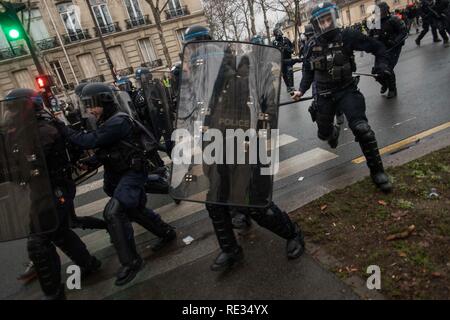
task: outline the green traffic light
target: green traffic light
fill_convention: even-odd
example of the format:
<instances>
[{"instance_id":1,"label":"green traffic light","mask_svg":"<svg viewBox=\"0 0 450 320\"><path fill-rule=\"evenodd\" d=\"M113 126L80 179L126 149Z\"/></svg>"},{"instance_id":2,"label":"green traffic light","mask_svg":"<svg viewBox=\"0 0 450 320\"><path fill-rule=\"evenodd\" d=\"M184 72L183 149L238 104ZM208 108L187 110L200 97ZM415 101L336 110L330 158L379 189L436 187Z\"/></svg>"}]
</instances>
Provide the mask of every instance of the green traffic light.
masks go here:
<instances>
[{"instance_id":1,"label":"green traffic light","mask_svg":"<svg viewBox=\"0 0 450 320\"><path fill-rule=\"evenodd\" d=\"M20 33L19 31L15 29L10 29L12 30L9 30L8 34L9 38L14 39L18 39L20 37Z\"/></svg>"}]
</instances>

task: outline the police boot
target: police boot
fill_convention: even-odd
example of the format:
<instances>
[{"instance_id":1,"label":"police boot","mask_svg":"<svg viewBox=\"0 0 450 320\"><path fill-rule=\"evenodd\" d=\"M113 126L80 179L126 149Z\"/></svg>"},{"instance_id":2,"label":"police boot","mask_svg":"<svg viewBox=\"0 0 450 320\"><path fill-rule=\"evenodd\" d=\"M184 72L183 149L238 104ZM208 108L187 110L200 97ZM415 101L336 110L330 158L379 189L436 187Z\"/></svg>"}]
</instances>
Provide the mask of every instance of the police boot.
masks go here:
<instances>
[{"instance_id":1,"label":"police boot","mask_svg":"<svg viewBox=\"0 0 450 320\"><path fill-rule=\"evenodd\" d=\"M388 193L392 191L392 185L389 180L389 178L384 171L383 165L374 132L370 127L367 122L363 121L355 125L353 131L360 145L362 151L367 161L367 165L369 168L371 177L375 185L383 192Z\"/></svg>"},{"instance_id":2,"label":"police boot","mask_svg":"<svg viewBox=\"0 0 450 320\"><path fill-rule=\"evenodd\" d=\"M334 149L337 148L338 144L339 136L340 135L339 128L338 126L334 125L333 127L333 131L331 135L327 141L330 147Z\"/></svg>"},{"instance_id":3,"label":"police boot","mask_svg":"<svg viewBox=\"0 0 450 320\"><path fill-rule=\"evenodd\" d=\"M133 211L133 220L158 237L156 243L151 247L152 251L156 251L160 250L164 247L170 243L175 240L177 235L175 229L170 225L164 222L159 215L152 210L147 208L142 209L138 209Z\"/></svg>"},{"instance_id":4,"label":"police boot","mask_svg":"<svg viewBox=\"0 0 450 320\"><path fill-rule=\"evenodd\" d=\"M61 284L59 288L54 294L48 295L47 294L41 299L44 300L66 300L65 289L63 284Z\"/></svg>"},{"instance_id":5,"label":"police boot","mask_svg":"<svg viewBox=\"0 0 450 320\"><path fill-rule=\"evenodd\" d=\"M442 42L442 40L438 38L436 38L432 40L434 41L432 42L437 43Z\"/></svg>"},{"instance_id":6,"label":"police boot","mask_svg":"<svg viewBox=\"0 0 450 320\"><path fill-rule=\"evenodd\" d=\"M397 96L396 78L394 73L390 76L389 83L389 91L387 95L387 99L391 99Z\"/></svg>"},{"instance_id":7,"label":"police boot","mask_svg":"<svg viewBox=\"0 0 450 320\"><path fill-rule=\"evenodd\" d=\"M304 253L305 245L302 232L301 231L297 224L294 224L286 212L281 210L278 206L273 203L266 209L252 209L251 212L252 218L261 226L287 240L286 248L286 252L288 259L294 259L299 257Z\"/></svg>"},{"instance_id":8,"label":"police boot","mask_svg":"<svg viewBox=\"0 0 450 320\"><path fill-rule=\"evenodd\" d=\"M421 44L421 40L420 39L416 39L415 42L417 46L420 46Z\"/></svg>"},{"instance_id":9,"label":"police boot","mask_svg":"<svg viewBox=\"0 0 450 320\"><path fill-rule=\"evenodd\" d=\"M121 267L118 272L116 276L115 286L122 286L128 283L134 279L139 271L140 271L143 265L143 261L141 257L137 256L139 257L133 261L129 264Z\"/></svg>"},{"instance_id":10,"label":"police boot","mask_svg":"<svg viewBox=\"0 0 450 320\"><path fill-rule=\"evenodd\" d=\"M298 224L294 223L295 229L295 237L291 239L287 240L286 247L286 251L288 259L295 259L299 257L304 253L305 249L304 235L298 225Z\"/></svg>"},{"instance_id":11,"label":"police boot","mask_svg":"<svg viewBox=\"0 0 450 320\"><path fill-rule=\"evenodd\" d=\"M445 46L443 47L447 47L445 48L450 47L450 45L449 40L445 40L443 45Z\"/></svg>"},{"instance_id":12,"label":"police boot","mask_svg":"<svg viewBox=\"0 0 450 320\"><path fill-rule=\"evenodd\" d=\"M242 249L238 244L233 231L233 227L228 207L216 205L207 205L208 212L213 224L214 229L221 249L221 253L217 257L214 262L209 268L213 271L223 271L231 267L243 260L243 253Z\"/></svg>"}]
</instances>

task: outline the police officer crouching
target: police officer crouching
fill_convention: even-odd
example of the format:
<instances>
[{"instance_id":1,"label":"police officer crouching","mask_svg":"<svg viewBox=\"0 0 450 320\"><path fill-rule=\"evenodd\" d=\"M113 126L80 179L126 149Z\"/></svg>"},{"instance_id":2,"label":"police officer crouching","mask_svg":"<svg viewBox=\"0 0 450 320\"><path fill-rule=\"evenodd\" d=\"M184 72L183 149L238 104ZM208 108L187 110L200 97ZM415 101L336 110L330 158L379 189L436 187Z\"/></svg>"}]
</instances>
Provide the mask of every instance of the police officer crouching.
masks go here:
<instances>
[{"instance_id":1,"label":"police officer crouching","mask_svg":"<svg viewBox=\"0 0 450 320\"><path fill-rule=\"evenodd\" d=\"M338 20L339 16L337 6L329 1L315 7L311 12L311 21L316 34L315 40L306 54L303 66L303 74L299 91L294 92L293 99L297 100L308 90L313 82L315 83L315 97L317 109L316 120L318 127L318 137L328 142L332 147L336 148L339 134L339 129L333 124L336 113L343 112L356 139L359 143L368 165L373 182L384 192L390 192L392 188L389 177L385 174L374 131L370 128L365 112L365 102L364 97L358 89L352 74L356 69L356 65L354 61L354 51L364 51L374 54L376 58L376 64L375 71L379 74L390 74L385 46L380 42L370 38L355 30L341 28Z\"/></svg>"},{"instance_id":2,"label":"police officer crouching","mask_svg":"<svg viewBox=\"0 0 450 320\"><path fill-rule=\"evenodd\" d=\"M72 177L70 160L67 155L66 142L59 129L58 120L50 113L44 109L42 97L35 91L31 89L14 89L6 95L6 100L23 99L30 99L33 103L37 121L39 140L41 141L53 193L53 200L58 215L59 225L57 229L49 233L33 233L28 237L27 246L30 259L33 263L38 276L41 288L45 295L45 299L52 300L65 299L65 293L64 286L61 281L61 262L57 253L56 246L62 251L77 265L81 268L83 277L96 271L100 268L101 262L89 253L85 245L77 234L70 229L71 217L75 215L74 208L74 202L76 187Z\"/></svg>"},{"instance_id":3,"label":"police officer crouching","mask_svg":"<svg viewBox=\"0 0 450 320\"><path fill-rule=\"evenodd\" d=\"M176 238L176 233L173 228L162 220L158 214L146 207L147 199L144 186L148 178L148 155L157 151L157 142L144 126L125 113L119 112L113 92L109 86L102 83L91 83L84 88L82 94L82 100L86 108L96 117L99 127L96 131L88 132L78 132L67 127L63 127L64 133L73 144L85 149L96 149L95 159L91 161L100 161L104 166L104 191L111 198L105 207L103 214L113 243L122 266L117 273L116 285L123 285L133 280L143 265L143 261L137 252L131 222L135 222L159 237L158 243L152 249L157 250Z\"/></svg>"}]
</instances>

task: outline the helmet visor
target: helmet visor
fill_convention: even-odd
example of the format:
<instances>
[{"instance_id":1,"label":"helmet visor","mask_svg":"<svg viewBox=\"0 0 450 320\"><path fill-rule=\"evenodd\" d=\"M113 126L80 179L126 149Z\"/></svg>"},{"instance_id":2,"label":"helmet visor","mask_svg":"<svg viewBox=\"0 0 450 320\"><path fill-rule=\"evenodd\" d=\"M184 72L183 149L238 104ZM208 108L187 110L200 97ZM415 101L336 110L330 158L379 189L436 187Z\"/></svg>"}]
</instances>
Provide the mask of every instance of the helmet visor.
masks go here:
<instances>
[{"instance_id":1,"label":"helmet visor","mask_svg":"<svg viewBox=\"0 0 450 320\"><path fill-rule=\"evenodd\" d=\"M319 36L324 34L342 27L336 7L327 7L329 8L324 8L313 14L311 18L311 22L313 26L315 34Z\"/></svg>"}]
</instances>

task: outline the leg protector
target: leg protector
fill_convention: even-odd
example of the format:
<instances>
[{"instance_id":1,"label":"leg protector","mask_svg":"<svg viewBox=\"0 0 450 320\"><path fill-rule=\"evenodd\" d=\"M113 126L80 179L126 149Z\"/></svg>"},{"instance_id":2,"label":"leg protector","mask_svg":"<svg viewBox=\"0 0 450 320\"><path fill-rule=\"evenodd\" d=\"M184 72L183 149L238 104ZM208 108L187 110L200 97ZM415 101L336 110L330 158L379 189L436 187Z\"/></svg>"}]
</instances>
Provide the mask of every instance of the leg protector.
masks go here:
<instances>
[{"instance_id":1,"label":"leg protector","mask_svg":"<svg viewBox=\"0 0 450 320\"><path fill-rule=\"evenodd\" d=\"M256 221L259 225L271 231L281 237L285 239L293 239L296 235L295 230L295 226L286 212L282 211L276 204L272 203L268 209L256 209L254 208L250 209L250 214L252 219Z\"/></svg>"},{"instance_id":2,"label":"leg protector","mask_svg":"<svg viewBox=\"0 0 450 320\"><path fill-rule=\"evenodd\" d=\"M352 129L356 139L359 143L363 153L367 161L367 166L369 167L371 176L373 181L382 191L387 193L392 190L392 185L390 184L388 176L385 174L383 165L375 136L375 134L366 121L360 121L353 126Z\"/></svg>"},{"instance_id":3,"label":"leg protector","mask_svg":"<svg viewBox=\"0 0 450 320\"><path fill-rule=\"evenodd\" d=\"M123 266L131 265L136 260L139 258L136 249L133 230L130 222L123 207L117 199L112 198L105 207L103 215L108 227L109 233L119 258L119 260Z\"/></svg>"},{"instance_id":4,"label":"leg protector","mask_svg":"<svg viewBox=\"0 0 450 320\"><path fill-rule=\"evenodd\" d=\"M27 242L27 247L30 260L33 262L37 273L41 288L46 296L54 296L58 294L61 284L61 263L55 247L47 237L43 235L31 235Z\"/></svg>"},{"instance_id":5,"label":"leg protector","mask_svg":"<svg viewBox=\"0 0 450 320\"><path fill-rule=\"evenodd\" d=\"M220 248L225 252L232 252L238 245L233 229L232 220L229 210L228 206L213 205L207 204L206 207L208 211L213 224L214 229L219 243Z\"/></svg>"}]
</instances>

